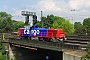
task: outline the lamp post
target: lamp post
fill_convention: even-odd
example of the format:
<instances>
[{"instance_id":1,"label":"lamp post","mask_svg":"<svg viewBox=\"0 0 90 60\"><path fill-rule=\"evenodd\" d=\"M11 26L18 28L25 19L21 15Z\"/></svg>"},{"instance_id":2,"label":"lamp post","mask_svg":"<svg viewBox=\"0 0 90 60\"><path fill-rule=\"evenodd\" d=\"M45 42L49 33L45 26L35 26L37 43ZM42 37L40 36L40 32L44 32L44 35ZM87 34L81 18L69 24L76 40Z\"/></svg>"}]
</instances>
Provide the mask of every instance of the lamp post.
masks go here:
<instances>
[{"instance_id":1,"label":"lamp post","mask_svg":"<svg viewBox=\"0 0 90 60\"><path fill-rule=\"evenodd\" d=\"M42 14L42 10L41 13L41 19L42 29L43 27L43 23Z\"/></svg>"},{"instance_id":2,"label":"lamp post","mask_svg":"<svg viewBox=\"0 0 90 60\"><path fill-rule=\"evenodd\" d=\"M71 21L72 19L73 30L74 28L74 23L73 22L74 18L72 17Z\"/></svg>"},{"instance_id":3,"label":"lamp post","mask_svg":"<svg viewBox=\"0 0 90 60\"><path fill-rule=\"evenodd\" d=\"M74 30L74 22L73 24L74 17L72 15L72 20L73 28ZM70 10L73 11L75 11L75 9Z\"/></svg>"}]
</instances>

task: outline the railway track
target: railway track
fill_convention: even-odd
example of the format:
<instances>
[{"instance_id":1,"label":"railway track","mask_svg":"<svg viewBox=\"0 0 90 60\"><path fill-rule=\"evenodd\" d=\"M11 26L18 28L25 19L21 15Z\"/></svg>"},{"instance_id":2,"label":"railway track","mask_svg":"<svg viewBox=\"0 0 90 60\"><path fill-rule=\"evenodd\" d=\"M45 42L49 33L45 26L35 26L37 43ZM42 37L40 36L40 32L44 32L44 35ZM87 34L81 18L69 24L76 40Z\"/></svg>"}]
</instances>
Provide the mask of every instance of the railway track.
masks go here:
<instances>
[{"instance_id":1,"label":"railway track","mask_svg":"<svg viewBox=\"0 0 90 60\"><path fill-rule=\"evenodd\" d=\"M63 47L69 46L67 47L73 46L78 47L78 46L82 49L86 49L87 47L87 43L90 42L90 36L85 36L81 35L77 36L79 35L66 35L67 40L66 40L62 43L66 46ZM5 37L5 39L18 39L16 38L20 39L19 38L17 35L17 33L3 33ZM2 37L2 33L0 33L0 37Z\"/></svg>"},{"instance_id":2,"label":"railway track","mask_svg":"<svg viewBox=\"0 0 90 60\"><path fill-rule=\"evenodd\" d=\"M18 38L17 34L15 33L0 33L0 39L2 39L3 34L4 36L5 39L12 38Z\"/></svg>"},{"instance_id":3,"label":"railway track","mask_svg":"<svg viewBox=\"0 0 90 60\"><path fill-rule=\"evenodd\" d=\"M69 35L65 37L68 37L66 38L68 39L63 42L68 45L81 46L83 48L80 48L86 50L87 49L87 45L90 41L90 36L88 35Z\"/></svg>"}]
</instances>

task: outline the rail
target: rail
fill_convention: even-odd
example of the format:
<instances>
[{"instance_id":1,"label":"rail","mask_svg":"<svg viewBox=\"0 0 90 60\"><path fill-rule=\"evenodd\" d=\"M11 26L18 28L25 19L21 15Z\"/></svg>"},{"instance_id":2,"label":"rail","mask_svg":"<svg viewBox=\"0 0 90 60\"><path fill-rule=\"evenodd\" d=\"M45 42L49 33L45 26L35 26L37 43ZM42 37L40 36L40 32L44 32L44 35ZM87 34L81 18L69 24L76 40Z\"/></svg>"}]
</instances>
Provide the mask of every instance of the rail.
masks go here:
<instances>
[{"instance_id":1,"label":"rail","mask_svg":"<svg viewBox=\"0 0 90 60\"><path fill-rule=\"evenodd\" d=\"M82 50L83 48L87 48L87 44L90 39L89 40L90 37L88 36L84 37L86 36L82 37L84 36L77 36L73 37L75 36L68 36L68 39L66 41L62 42L55 43L53 42L48 42L35 40L31 40L21 39L17 36L12 34L5 34L5 40L9 40L7 41L11 44L17 44L29 46L40 48L49 49L60 51L63 49L69 49L78 50ZM72 39L73 38L74 38L76 39ZM70 37L72 38L70 39ZM4 40L3 42L5 42ZM1 34L0 33L0 35L1 35ZM86 40L86 38L87 38L87 39ZM86 41L86 42L85 43L85 41Z\"/></svg>"},{"instance_id":2,"label":"rail","mask_svg":"<svg viewBox=\"0 0 90 60\"><path fill-rule=\"evenodd\" d=\"M52 42L48 42L35 40L27 40L21 39L23 40L14 38L9 38L8 41L10 44L16 44L23 45L27 46L40 48L52 50L58 51L62 51L62 49L66 49L67 51L67 49L72 50L70 49L75 50L83 50L81 49L85 46L78 44L71 44L70 42L70 44L62 42L56 43Z\"/></svg>"}]
</instances>

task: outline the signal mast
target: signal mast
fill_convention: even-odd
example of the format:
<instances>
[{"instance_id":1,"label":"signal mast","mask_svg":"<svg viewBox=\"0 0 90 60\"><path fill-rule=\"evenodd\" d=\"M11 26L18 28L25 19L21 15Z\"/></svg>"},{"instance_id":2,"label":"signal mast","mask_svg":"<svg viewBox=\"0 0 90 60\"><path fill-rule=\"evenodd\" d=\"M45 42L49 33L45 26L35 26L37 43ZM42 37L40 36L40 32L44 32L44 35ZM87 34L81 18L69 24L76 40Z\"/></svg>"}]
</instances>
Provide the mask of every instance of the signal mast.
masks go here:
<instances>
[{"instance_id":1,"label":"signal mast","mask_svg":"<svg viewBox=\"0 0 90 60\"><path fill-rule=\"evenodd\" d=\"M29 25L29 16L32 16L33 20L33 24L34 26L37 22L37 17L35 12L23 11L21 11L21 13L24 17L25 15L25 25Z\"/></svg>"}]
</instances>

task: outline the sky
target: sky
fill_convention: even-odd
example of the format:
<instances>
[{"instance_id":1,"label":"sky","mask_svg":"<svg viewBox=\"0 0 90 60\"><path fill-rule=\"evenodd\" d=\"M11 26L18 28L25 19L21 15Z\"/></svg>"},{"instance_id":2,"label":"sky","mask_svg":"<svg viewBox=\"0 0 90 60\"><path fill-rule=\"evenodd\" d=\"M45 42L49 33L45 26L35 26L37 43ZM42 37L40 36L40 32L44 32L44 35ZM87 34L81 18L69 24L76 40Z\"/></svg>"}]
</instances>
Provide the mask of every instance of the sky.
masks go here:
<instances>
[{"instance_id":1,"label":"sky","mask_svg":"<svg viewBox=\"0 0 90 60\"><path fill-rule=\"evenodd\" d=\"M25 16L23 16L21 15L21 11L23 11L36 12L36 14L38 18L38 20L40 20L41 12L42 10L43 16L47 16L49 14L53 14L53 15L62 17L69 20L71 23L78 22L84 22L82 21L86 18L89 18L90 16L90 1L89 3L90 0L0 0L0 11L7 12L7 13L12 15L12 19L19 21L25 21ZM30 17L30 22L32 22L32 17ZM73 17L73 21L72 19Z\"/></svg>"}]
</instances>

